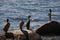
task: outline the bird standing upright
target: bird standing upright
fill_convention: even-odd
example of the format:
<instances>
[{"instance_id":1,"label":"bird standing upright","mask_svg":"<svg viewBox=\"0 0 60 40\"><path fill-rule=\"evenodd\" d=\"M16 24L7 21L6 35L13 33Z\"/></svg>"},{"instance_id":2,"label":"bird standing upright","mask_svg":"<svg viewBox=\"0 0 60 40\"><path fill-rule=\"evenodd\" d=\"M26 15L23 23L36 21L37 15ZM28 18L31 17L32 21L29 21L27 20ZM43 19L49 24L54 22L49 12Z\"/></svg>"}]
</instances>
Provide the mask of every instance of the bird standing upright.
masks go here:
<instances>
[{"instance_id":1,"label":"bird standing upright","mask_svg":"<svg viewBox=\"0 0 60 40\"><path fill-rule=\"evenodd\" d=\"M48 12L49 20L50 22L51 20L51 14L52 10L50 8L49 10L49 14Z\"/></svg>"},{"instance_id":2,"label":"bird standing upright","mask_svg":"<svg viewBox=\"0 0 60 40\"><path fill-rule=\"evenodd\" d=\"M30 28L30 17L32 16L28 16L26 24L27 29L29 30Z\"/></svg>"},{"instance_id":3,"label":"bird standing upright","mask_svg":"<svg viewBox=\"0 0 60 40\"><path fill-rule=\"evenodd\" d=\"M22 19L19 24L19 26L22 32L22 26L24 25L24 21Z\"/></svg>"},{"instance_id":4,"label":"bird standing upright","mask_svg":"<svg viewBox=\"0 0 60 40\"><path fill-rule=\"evenodd\" d=\"M6 34L8 30L10 26L10 24L9 19L7 19L7 22L3 29Z\"/></svg>"}]
</instances>

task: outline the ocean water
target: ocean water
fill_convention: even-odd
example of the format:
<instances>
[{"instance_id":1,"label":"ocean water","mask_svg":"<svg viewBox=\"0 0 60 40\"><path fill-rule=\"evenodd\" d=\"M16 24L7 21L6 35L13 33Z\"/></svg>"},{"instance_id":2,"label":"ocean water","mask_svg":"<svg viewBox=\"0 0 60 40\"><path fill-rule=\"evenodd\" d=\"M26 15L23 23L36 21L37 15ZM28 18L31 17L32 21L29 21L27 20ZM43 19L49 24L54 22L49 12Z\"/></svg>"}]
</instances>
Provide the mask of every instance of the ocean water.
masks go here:
<instances>
[{"instance_id":1,"label":"ocean water","mask_svg":"<svg viewBox=\"0 0 60 40\"><path fill-rule=\"evenodd\" d=\"M3 31L4 25L6 22L7 17L10 21L11 25L9 29L10 30L19 29L19 22L23 17L23 19L26 24L27 18L28 17L26 16L31 15L31 22L30 26L32 26L29 28L34 29L40 27L40 25L45 23L49 20L48 17L48 10L51 9L52 9L52 20L60 22L60 0L0 0L0 33L4 32ZM53 39L50 37L47 39L48 38L42 37L46 39L42 39L44 40L60 40L59 37L54 37L54 39ZM24 24L23 29L26 29L26 27ZM55 39L56 38L58 39Z\"/></svg>"}]
</instances>

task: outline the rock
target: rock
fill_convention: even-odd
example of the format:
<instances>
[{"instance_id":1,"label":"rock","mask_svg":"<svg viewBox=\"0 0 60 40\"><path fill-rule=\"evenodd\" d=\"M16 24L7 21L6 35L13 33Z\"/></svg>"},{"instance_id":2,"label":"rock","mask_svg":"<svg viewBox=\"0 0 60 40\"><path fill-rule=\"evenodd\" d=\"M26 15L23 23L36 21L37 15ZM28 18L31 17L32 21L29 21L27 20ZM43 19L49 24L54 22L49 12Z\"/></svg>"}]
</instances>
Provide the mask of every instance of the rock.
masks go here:
<instances>
[{"instance_id":1,"label":"rock","mask_svg":"<svg viewBox=\"0 0 60 40\"><path fill-rule=\"evenodd\" d=\"M5 36L8 38L10 38L7 40L11 39L12 38L16 40L41 40L41 36L38 34L37 34L35 30L26 30L20 31L22 30L9 30Z\"/></svg>"},{"instance_id":2,"label":"rock","mask_svg":"<svg viewBox=\"0 0 60 40\"><path fill-rule=\"evenodd\" d=\"M6 39L14 39L14 34L10 32L5 34Z\"/></svg>"},{"instance_id":3,"label":"rock","mask_svg":"<svg viewBox=\"0 0 60 40\"><path fill-rule=\"evenodd\" d=\"M40 34L38 35L49 36L60 35L60 23L55 21L51 21L46 23L36 30L36 33Z\"/></svg>"}]
</instances>

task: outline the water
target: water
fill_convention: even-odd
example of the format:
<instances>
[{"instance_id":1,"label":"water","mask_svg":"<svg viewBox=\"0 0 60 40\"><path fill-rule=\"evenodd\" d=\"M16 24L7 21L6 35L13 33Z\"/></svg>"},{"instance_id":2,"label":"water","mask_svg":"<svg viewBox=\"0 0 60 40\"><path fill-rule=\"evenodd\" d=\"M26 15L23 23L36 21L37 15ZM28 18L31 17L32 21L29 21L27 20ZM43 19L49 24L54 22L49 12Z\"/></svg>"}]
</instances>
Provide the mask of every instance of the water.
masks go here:
<instances>
[{"instance_id":1,"label":"water","mask_svg":"<svg viewBox=\"0 0 60 40\"><path fill-rule=\"evenodd\" d=\"M48 10L51 9L52 9L53 13L52 11L52 20L54 20L60 22L60 0L0 0L0 31L2 34L4 25L6 23L6 19L9 18L11 25L9 29L10 30L19 29L19 25L18 24L21 19L22 18L23 18L25 23L26 23L27 17L29 15L31 15L31 29L37 28L42 24L48 21ZM23 28L24 29L26 29L25 24ZM48 40L47 38L46 40ZM59 39L58 38L58 40L59 40Z\"/></svg>"}]
</instances>

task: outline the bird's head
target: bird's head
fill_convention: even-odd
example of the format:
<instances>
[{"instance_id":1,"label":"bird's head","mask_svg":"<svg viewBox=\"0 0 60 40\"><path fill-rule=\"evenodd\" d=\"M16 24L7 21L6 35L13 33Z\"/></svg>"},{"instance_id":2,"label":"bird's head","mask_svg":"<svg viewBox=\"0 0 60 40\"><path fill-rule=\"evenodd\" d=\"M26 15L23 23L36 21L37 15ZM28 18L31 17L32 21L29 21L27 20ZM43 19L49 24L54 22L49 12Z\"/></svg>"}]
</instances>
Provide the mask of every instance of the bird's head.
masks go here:
<instances>
[{"instance_id":1,"label":"bird's head","mask_svg":"<svg viewBox=\"0 0 60 40\"><path fill-rule=\"evenodd\" d=\"M31 17L29 14L28 19Z\"/></svg>"},{"instance_id":2,"label":"bird's head","mask_svg":"<svg viewBox=\"0 0 60 40\"><path fill-rule=\"evenodd\" d=\"M9 19L7 19L7 22L9 22Z\"/></svg>"}]
</instances>

